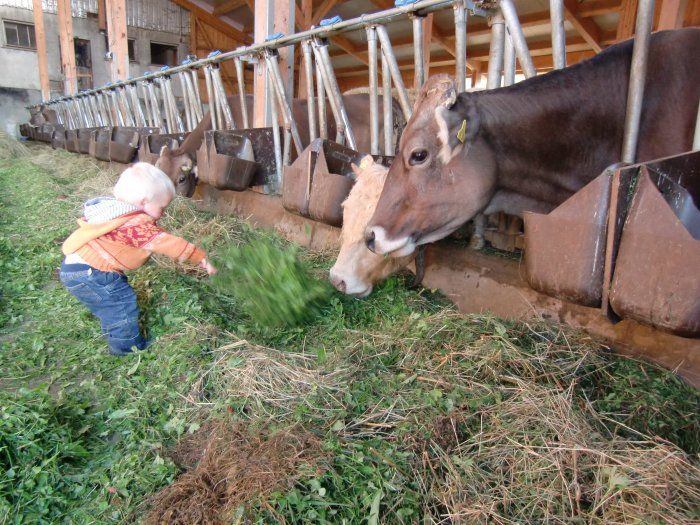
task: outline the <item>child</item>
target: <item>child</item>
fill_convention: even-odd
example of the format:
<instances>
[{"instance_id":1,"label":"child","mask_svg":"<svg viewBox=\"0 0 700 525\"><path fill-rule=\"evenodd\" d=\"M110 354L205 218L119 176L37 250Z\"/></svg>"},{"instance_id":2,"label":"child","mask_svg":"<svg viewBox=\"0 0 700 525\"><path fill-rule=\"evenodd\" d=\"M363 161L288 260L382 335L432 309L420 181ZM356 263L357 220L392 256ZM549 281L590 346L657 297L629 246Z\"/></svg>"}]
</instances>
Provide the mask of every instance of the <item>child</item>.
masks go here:
<instances>
[{"instance_id":1,"label":"child","mask_svg":"<svg viewBox=\"0 0 700 525\"><path fill-rule=\"evenodd\" d=\"M122 173L113 189L114 197L100 197L87 201L84 206L84 217L78 221L79 228L63 242L63 252L66 256L60 267L60 279L67 289L99 319L111 354L122 357L134 349L143 349L149 344L140 334L138 321L139 311L135 294L123 272L136 269L145 263L153 252L160 253L182 262L188 261L203 268L211 275L217 271L206 259L203 250L181 238L166 233L156 223L175 195L175 188L171 180L159 169L150 164L139 162Z\"/></svg>"}]
</instances>

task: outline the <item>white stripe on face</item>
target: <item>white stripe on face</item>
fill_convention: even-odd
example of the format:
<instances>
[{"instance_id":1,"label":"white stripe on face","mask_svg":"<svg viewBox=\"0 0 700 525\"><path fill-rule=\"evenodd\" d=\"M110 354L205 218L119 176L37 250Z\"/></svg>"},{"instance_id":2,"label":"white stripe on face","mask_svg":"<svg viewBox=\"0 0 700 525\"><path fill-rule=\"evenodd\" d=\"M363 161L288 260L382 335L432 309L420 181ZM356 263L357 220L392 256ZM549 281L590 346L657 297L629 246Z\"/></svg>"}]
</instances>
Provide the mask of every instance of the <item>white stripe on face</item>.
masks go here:
<instances>
[{"instance_id":1,"label":"white stripe on face","mask_svg":"<svg viewBox=\"0 0 700 525\"><path fill-rule=\"evenodd\" d=\"M387 238L386 232L383 227L378 226L372 228L374 235L374 252L380 255L385 255L387 254L393 257L401 257L409 255L415 250L415 242L408 236L392 240Z\"/></svg>"}]
</instances>

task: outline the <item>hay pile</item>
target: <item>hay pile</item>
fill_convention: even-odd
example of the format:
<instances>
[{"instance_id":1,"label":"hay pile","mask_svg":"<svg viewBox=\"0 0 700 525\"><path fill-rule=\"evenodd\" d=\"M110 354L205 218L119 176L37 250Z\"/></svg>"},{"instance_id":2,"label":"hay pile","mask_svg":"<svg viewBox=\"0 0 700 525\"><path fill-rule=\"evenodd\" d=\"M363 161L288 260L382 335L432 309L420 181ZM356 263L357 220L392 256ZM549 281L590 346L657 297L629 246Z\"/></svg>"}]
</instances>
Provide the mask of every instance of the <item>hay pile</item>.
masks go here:
<instances>
[{"instance_id":1,"label":"hay pile","mask_svg":"<svg viewBox=\"0 0 700 525\"><path fill-rule=\"evenodd\" d=\"M211 421L193 434L180 441L173 454L174 461L187 470L171 485L165 488L153 497L146 522L153 525L222 525L232 523L237 513L239 521L245 509L240 507L257 501L261 502L274 491L289 490L301 475L318 475L323 457L319 440L311 434L299 428L291 428L276 433L226 421Z\"/></svg>"},{"instance_id":2,"label":"hay pile","mask_svg":"<svg viewBox=\"0 0 700 525\"><path fill-rule=\"evenodd\" d=\"M0 160L4 160L22 157L29 155L29 149L22 143L4 131L0 131Z\"/></svg>"}]
</instances>

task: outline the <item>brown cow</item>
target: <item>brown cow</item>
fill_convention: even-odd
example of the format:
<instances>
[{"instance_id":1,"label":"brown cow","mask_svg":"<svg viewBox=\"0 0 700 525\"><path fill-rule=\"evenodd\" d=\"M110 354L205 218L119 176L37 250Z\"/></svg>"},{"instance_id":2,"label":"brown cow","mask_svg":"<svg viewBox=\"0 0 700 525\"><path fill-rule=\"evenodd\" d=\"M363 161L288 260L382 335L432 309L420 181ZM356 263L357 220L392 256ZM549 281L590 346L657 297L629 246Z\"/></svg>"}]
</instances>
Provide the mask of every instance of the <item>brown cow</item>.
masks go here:
<instances>
[{"instance_id":1,"label":"brown cow","mask_svg":"<svg viewBox=\"0 0 700 525\"><path fill-rule=\"evenodd\" d=\"M399 258L383 257L370 251L364 243L364 231L374 211L385 183L388 168L374 161L370 155L361 160L360 167L352 166L357 179L343 205L343 221L341 233L341 247L337 258L329 273L330 281L340 292L359 297L365 297L371 293L374 284L384 279L410 263L414 256Z\"/></svg>"},{"instance_id":2,"label":"brown cow","mask_svg":"<svg viewBox=\"0 0 700 525\"><path fill-rule=\"evenodd\" d=\"M167 174L176 185L178 194L189 196L193 193L196 182L195 172L196 153L203 141L205 131L211 129L211 120L210 113L206 113L202 120L177 149L172 151L163 149L156 165ZM365 94L343 95L343 100L348 114L359 151L370 152L369 112L369 95ZM305 148L310 143L309 138L307 104L306 99L293 99L293 110L302 143ZM399 135L405 124L400 108L397 102L393 99L394 133L396 144ZM232 110L234 121L240 126L243 121L241 110L240 99L237 95L228 98L229 104ZM329 107L328 109L328 136L334 139L336 132L335 123ZM248 114L251 119L253 114L253 98L250 94L246 98ZM380 137L382 136L383 128L380 120ZM382 103L382 96L379 101L380 107Z\"/></svg>"},{"instance_id":3,"label":"brown cow","mask_svg":"<svg viewBox=\"0 0 700 525\"><path fill-rule=\"evenodd\" d=\"M633 43L629 40L609 48L590 60L507 87L488 91L456 94L454 80L444 75L431 78L422 89L412 116L401 138L399 152L389 171L387 182L366 232L367 246L378 254L405 256L413 252L416 246L444 238L478 213L504 212L519 215L524 211L548 212L621 158L629 74ZM700 27L652 34L637 156L640 162L690 150L700 94Z\"/></svg>"}]
</instances>

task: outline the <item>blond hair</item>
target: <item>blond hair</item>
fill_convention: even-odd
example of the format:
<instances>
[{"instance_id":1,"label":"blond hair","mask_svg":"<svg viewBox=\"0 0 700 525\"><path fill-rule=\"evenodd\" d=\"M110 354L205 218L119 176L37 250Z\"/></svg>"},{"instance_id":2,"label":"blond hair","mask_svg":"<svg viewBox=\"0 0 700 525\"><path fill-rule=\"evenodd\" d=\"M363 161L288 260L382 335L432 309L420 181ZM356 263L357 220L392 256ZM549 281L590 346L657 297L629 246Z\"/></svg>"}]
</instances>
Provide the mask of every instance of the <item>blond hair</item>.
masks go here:
<instances>
[{"instance_id":1,"label":"blond hair","mask_svg":"<svg viewBox=\"0 0 700 525\"><path fill-rule=\"evenodd\" d=\"M139 206L144 201L151 202L161 198L169 201L173 199L176 193L175 186L165 173L158 168L150 164L143 162L139 162L123 171L113 189L113 194L116 199Z\"/></svg>"}]
</instances>

